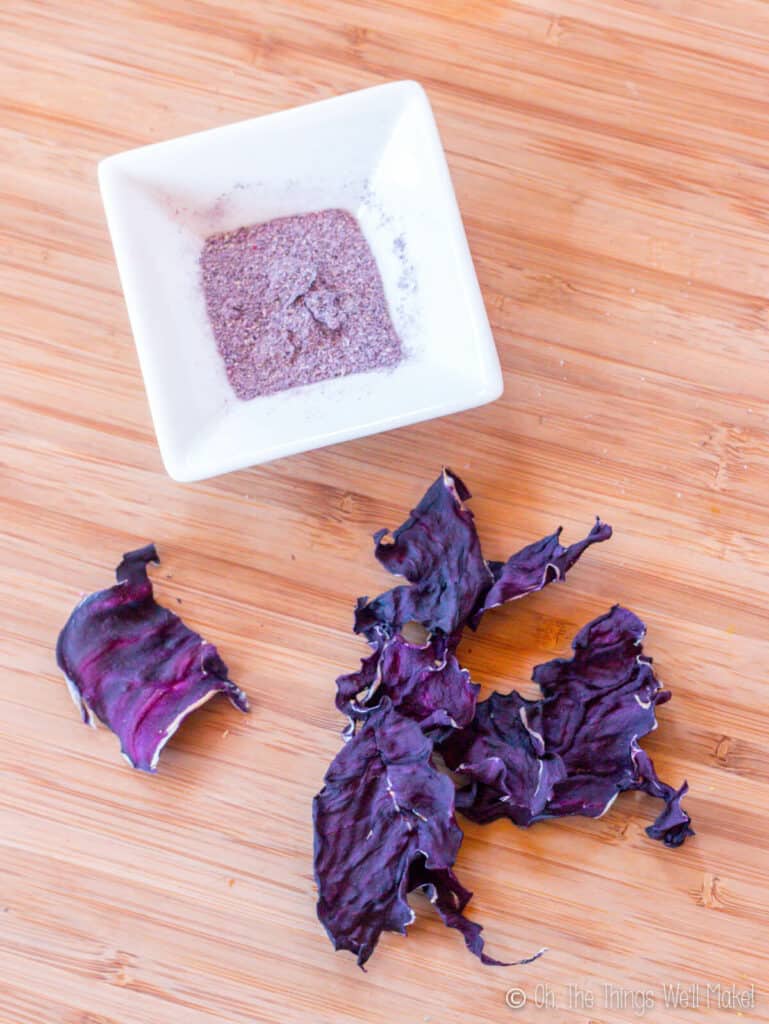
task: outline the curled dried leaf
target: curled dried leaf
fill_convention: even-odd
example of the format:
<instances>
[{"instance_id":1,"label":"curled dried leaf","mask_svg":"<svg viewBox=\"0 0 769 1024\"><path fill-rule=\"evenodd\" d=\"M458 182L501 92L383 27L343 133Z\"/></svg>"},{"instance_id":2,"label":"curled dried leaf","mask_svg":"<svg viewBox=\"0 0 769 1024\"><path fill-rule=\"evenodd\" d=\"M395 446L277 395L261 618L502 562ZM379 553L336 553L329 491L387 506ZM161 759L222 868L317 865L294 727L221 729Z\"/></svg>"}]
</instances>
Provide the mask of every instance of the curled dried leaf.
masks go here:
<instances>
[{"instance_id":1,"label":"curled dried leaf","mask_svg":"<svg viewBox=\"0 0 769 1024\"><path fill-rule=\"evenodd\" d=\"M87 596L77 605L60 634L57 645L57 662L63 671L72 697L87 723L102 721L119 737L123 755L133 767L155 772L162 748L189 714L220 692L226 695L239 710L248 711L247 696L228 678L228 671L215 646L187 627L178 616L155 602L152 584L147 573L147 563L159 561L153 544L126 554L116 570L117 585Z\"/></svg>"}]
</instances>

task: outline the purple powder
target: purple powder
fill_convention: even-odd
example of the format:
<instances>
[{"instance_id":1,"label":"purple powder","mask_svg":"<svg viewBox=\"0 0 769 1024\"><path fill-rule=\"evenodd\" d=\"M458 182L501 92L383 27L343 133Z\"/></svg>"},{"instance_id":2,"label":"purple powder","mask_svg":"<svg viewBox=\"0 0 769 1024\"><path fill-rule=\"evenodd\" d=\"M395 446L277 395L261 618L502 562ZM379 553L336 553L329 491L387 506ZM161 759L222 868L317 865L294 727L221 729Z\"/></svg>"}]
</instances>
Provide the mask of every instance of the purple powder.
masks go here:
<instances>
[{"instance_id":1,"label":"purple powder","mask_svg":"<svg viewBox=\"0 0 769 1024\"><path fill-rule=\"evenodd\" d=\"M356 218L340 209L281 218L206 238L199 262L209 320L234 393L243 400L322 380L375 369L395 367L402 358L401 343L391 321L378 268Z\"/></svg>"}]
</instances>

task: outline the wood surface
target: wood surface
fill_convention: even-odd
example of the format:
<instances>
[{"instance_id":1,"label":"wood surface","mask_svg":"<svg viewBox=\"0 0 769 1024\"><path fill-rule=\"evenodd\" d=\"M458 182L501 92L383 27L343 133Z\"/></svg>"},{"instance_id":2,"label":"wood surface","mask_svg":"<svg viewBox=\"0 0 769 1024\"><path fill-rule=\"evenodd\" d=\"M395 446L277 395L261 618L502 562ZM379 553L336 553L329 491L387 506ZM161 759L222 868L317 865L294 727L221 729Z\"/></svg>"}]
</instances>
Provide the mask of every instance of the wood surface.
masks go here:
<instances>
[{"instance_id":1,"label":"wood surface","mask_svg":"<svg viewBox=\"0 0 769 1024\"><path fill-rule=\"evenodd\" d=\"M769 1022L768 562L769 103L769 4L756 0L481 0L267 3L191 0L9 0L0 8L2 311L2 681L0 687L0 1018L4 1024L358 1024L455 1024L508 1021L610 1024L638 1019L632 1010L604 1004L603 983L657 994L650 1021L736 1021L724 1007L674 1013L661 1006L661 984L756 983L756 1006L740 1019ZM506 394L491 406L187 487L166 478L158 454L96 184L96 161L113 152L405 76L422 81L434 106L505 373ZM467 824L458 866L493 955L514 959L547 945L549 952L531 967L484 969L420 899L409 937L385 936L364 975L347 954L335 954L315 917L310 806L340 740L333 677L355 667L364 647L350 632L353 601L389 585L371 555L371 532L400 522L444 462L466 478L488 557L501 557L560 524L572 539L599 513L616 527L614 540L590 551L568 581L491 616L461 651L482 690L524 688L533 664L564 653L576 628L620 599L648 622L648 650L675 696L646 746L672 784L688 778L696 838L679 851L665 849L643 834L657 809L647 797L625 794L601 821L563 820L522 832L503 822L482 828ZM107 585L121 552L153 539L164 561L154 574L158 595L218 645L254 705L247 718L217 700L193 716L167 748L155 778L131 771L119 757L114 735L82 726L54 663L54 638L80 594ZM592 990L595 1007L569 1010L568 984ZM515 1012L504 1004L509 987L523 987L530 1005ZM537 985L550 985L558 1008L536 1008Z\"/></svg>"}]
</instances>

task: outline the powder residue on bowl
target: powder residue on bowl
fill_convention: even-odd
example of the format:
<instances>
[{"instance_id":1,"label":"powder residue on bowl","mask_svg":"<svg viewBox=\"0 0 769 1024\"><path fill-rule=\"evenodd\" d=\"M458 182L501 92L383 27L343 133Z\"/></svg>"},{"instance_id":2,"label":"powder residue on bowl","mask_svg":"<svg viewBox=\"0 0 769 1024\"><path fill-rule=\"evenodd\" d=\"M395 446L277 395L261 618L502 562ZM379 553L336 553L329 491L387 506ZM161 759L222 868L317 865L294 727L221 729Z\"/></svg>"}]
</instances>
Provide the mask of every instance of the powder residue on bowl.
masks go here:
<instances>
[{"instance_id":1,"label":"powder residue on bowl","mask_svg":"<svg viewBox=\"0 0 769 1024\"><path fill-rule=\"evenodd\" d=\"M393 367L402 359L401 343L390 317L378 268L356 218L344 210L329 210L277 219L206 238L200 260L202 283L209 320L233 390L240 399L248 399L347 374Z\"/></svg>"}]
</instances>

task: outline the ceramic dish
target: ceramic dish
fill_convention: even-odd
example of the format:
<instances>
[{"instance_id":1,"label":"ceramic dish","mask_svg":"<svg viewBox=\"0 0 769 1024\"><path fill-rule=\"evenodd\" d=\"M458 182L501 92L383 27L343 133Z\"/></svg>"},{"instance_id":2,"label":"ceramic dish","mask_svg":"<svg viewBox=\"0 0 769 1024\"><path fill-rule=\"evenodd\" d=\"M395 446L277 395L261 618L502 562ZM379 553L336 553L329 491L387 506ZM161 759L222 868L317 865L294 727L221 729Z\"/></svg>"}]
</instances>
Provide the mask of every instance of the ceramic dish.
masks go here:
<instances>
[{"instance_id":1,"label":"ceramic dish","mask_svg":"<svg viewBox=\"0 0 769 1024\"><path fill-rule=\"evenodd\" d=\"M405 80L114 155L99 164L100 188L161 453L168 473L178 481L198 480L284 456L467 409L496 399L502 392L502 375L435 121L425 93L419 85ZM356 215L378 263L393 323L403 342L404 359L394 370L353 374L242 402L232 393L207 317L197 261L206 236L274 218L328 208L343 208Z\"/></svg>"}]
</instances>

